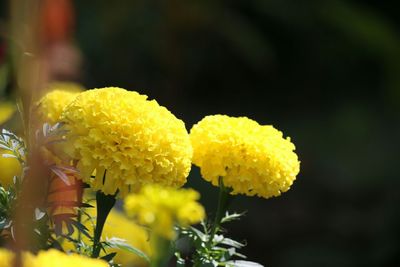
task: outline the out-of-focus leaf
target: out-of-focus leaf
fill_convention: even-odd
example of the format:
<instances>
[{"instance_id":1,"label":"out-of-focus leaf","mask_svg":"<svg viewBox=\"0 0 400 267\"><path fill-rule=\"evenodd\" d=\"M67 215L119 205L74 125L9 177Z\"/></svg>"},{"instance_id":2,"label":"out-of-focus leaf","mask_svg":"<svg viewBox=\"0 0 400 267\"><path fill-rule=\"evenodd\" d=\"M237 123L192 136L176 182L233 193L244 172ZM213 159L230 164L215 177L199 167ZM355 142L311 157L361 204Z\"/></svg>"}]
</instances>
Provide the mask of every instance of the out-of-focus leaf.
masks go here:
<instances>
[{"instance_id":1,"label":"out-of-focus leaf","mask_svg":"<svg viewBox=\"0 0 400 267\"><path fill-rule=\"evenodd\" d=\"M114 237L106 240L106 245L112 248L118 248L125 251L135 254L140 257L144 259L149 262L150 262L150 260L148 256L143 252L127 243L126 244L126 240Z\"/></svg>"}]
</instances>

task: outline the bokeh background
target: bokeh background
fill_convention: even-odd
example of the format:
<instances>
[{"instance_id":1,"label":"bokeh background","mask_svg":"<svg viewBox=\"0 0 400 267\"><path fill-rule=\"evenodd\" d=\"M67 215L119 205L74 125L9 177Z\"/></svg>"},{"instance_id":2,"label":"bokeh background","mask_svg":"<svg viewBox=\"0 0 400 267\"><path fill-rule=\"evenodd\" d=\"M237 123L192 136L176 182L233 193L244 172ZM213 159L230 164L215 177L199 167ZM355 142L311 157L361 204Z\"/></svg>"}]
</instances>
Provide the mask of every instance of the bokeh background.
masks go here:
<instances>
[{"instance_id":1,"label":"bokeh background","mask_svg":"<svg viewBox=\"0 0 400 267\"><path fill-rule=\"evenodd\" d=\"M187 123L187 129L206 115L219 113L234 116L247 116L263 124L271 124L293 139L301 162L301 172L290 191L277 198L267 200L239 196L234 201L232 211L248 211L245 219L228 225L233 237L248 244L243 251L250 259L268 266L294 267L299 266L400 266L400 181L399 177L400 125L400 18L396 1L316 0L299 1L295 0L129 0L65 1L57 0L58 5L49 16L50 25L65 24L68 30L64 33L72 46L61 51L68 56L56 57L59 62L67 61L75 67L75 72L61 75L57 78L78 80L88 88L115 86L138 91L158 101ZM202 191L202 201L212 216L216 207L217 189L201 180L198 169L194 167L187 185ZM61 37L56 35L46 41L50 42Z\"/></svg>"}]
</instances>

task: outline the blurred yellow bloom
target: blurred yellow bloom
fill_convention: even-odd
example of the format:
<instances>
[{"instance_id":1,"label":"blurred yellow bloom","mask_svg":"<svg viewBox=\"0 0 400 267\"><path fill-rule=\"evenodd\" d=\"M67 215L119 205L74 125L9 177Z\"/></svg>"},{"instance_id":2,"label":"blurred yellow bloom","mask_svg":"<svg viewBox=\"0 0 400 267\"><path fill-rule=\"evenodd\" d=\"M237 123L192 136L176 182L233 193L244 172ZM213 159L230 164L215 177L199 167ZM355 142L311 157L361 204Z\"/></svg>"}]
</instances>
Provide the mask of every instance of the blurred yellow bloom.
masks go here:
<instances>
[{"instance_id":1,"label":"blurred yellow bloom","mask_svg":"<svg viewBox=\"0 0 400 267\"><path fill-rule=\"evenodd\" d=\"M283 134L270 125L259 125L256 121L243 117L236 118L223 115L206 116L190 130L190 136L194 152L193 163L200 167L203 178L218 187L219 177L223 177L224 185L233 189L232 194L243 194L251 196L255 195L266 198L277 196L289 189L299 172L300 166L294 145L289 138L283 138Z\"/></svg>"},{"instance_id":2,"label":"blurred yellow bloom","mask_svg":"<svg viewBox=\"0 0 400 267\"><path fill-rule=\"evenodd\" d=\"M13 114L16 110L16 105L12 103L8 102L4 102L0 103L0 124L2 124L6 122Z\"/></svg>"},{"instance_id":3,"label":"blurred yellow bloom","mask_svg":"<svg viewBox=\"0 0 400 267\"><path fill-rule=\"evenodd\" d=\"M100 190L107 194L115 194L118 190L121 196L125 195L130 191L137 191L143 184L154 183L178 188L184 184L191 167L192 150L189 137L183 122L175 117L171 112L158 104L155 100L149 101L146 96L119 88L109 87L111 88L95 89L80 93L71 104L66 107L61 119L67 124L67 145L70 156L78 162L77 167L80 171L83 181L91 185L94 190ZM91 177L95 170L95 178Z\"/></svg>"},{"instance_id":4,"label":"blurred yellow bloom","mask_svg":"<svg viewBox=\"0 0 400 267\"><path fill-rule=\"evenodd\" d=\"M102 241L114 237L124 239L126 243L142 251L147 255L151 254L147 231L143 228L127 218L124 214L113 209L107 217L107 221L104 227L102 235ZM124 267L132 267L147 266L147 262L143 259L135 254L123 250L111 248L106 248L107 253L117 252L113 262L120 264ZM69 251L74 251L74 244L66 240L63 243L64 250ZM86 220L84 224L92 234L94 231L94 224L96 223ZM85 210L94 218L96 217L96 207ZM82 241L91 245L91 241L85 236L81 234ZM77 233L75 233L73 238L77 238Z\"/></svg>"},{"instance_id":5,"label":"blurred yellow bloom","mask_svg":"<svg viewBox=\"0 0 400 267\"><path fill-rule=\"evenodd\" d=\"M3 157L3 154L11 154L11 152L3 149L0 149L0 183L4 188L8 188L9 186L13 184L13 177L16 176L20 176L22 171L22 168L20 162L15 158L9 158Z\"/></svg>"},{"instance_id":6,"label":"blurred yellow bloom","mask_svg":"<svg viewBox=\"0 0 400 267\"><path fill-rule=\"evenodd\" d=\"M53 125L58 122L61 114L63 110L80 92L84 90L82 86L78 84L65 82L58 82L50 85L49 88L49 92L45 95L36 103L37 111L39 118L40 122L45 123L45 122Z\"/></svg>"},{"instance_id":7,"label":"blurred yellow bloom","mask_svg":"<svg viewBox=\"0 0 400 267\"><path fill-rule=\"evenodd\" d=\"M109 267L108 263L102 260L88 258L81 255L75 254L69 254L69 255L51 248L50 250L46 251L40 251L37 255L33 255L29 253L23 253L22 258L22 267L82 267ZM8 251L4 249L0 249L0 267L14 267L13 260L15 257L12 252Z\"/></svg>"},{"instance_id":8,"label":"blurred yellow bloom","mask_svg":"<svg viewBox=\"0 0 400 267\"><path fill-rule=\"evenodd\" d=\"M116 237L124 240L130 245L140 250L146 254L146 255L150 255L150 248L148 240L148 234L146 230L142 227L136 224L120 212L112 210L110 214L104 227L102 236L105 238L109 238ZM134 266L136 267L141 266L147 266L147 262L142 258L132 253L118 249L107 249L107 253L116 252L118 253L114 258L115 262L120 264L125 267Z\"/></svg>"},{"instance_id":9,"label":"blurred yellow bloom","mask_svg":"<svg viewBox=\"0 0 400 267\"><path fill-rule=\"evenodd\" d=\"M2 248L0 248L0 266L3 267L13 267L14 254L10 251Z\"/></svg>"},{"instance_id":10,"label":"blurred yellow bloom","mask_svg":"<svg viewBox=\"0 0 400 267\"><path fill-rule=\"evenodd\" d=\"M153 233L164 238L171 240L175 238L175 232L173 228L175 224L185 227L200 222L205 216L204 208L197 201L200 197L199 193L191 189L181 189L163 188L159 186L154 186L148 185L142 188L140 194L131 194L125 198L125 210L129 216L136 217L139 223L150 227Z\"/></svg>"}]
</instances>

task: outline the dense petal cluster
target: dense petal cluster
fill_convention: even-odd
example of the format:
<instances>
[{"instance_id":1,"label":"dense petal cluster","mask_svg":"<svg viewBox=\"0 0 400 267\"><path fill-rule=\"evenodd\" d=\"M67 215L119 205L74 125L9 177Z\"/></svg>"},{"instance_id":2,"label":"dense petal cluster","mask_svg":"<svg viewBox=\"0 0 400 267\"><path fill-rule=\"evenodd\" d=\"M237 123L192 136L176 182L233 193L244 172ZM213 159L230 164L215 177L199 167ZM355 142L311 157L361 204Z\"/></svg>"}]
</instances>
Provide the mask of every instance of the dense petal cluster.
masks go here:
<instances>
[{"instance_id":1,"label":"dense petal cluster","mask_svg":"<svg viewBox=\"0 0 400 267\"><path fill-rule=\"evenodd\" d=\"M96 190L100 190L107 194L114 194L119 190L121 196L131 191L136 191L144 184L154 183L174 187L182 186L185 182L191 167L192 150L188 133L183 122L175 117L171 112L158 104L155 100L149 101L146 96L119 88L112 88L95 89L84 92L78 95L71 104L66 107L62 116L68 130L67 139L68 154L78 162L77 167L81 173L82 179ZM90 177L95 173L94 177Z\"/></svg>"},{"instance_id":2,"label":"dense petal cluster","mask_svg":"<svg viewBox=\"0 0 400 267\"><path fill-rule=\"evenodd\" d=\"M0 149L0 171L1 169L0 176L0 185L4 187L4 188L8 188L12 183L13 185L13 180L14 176L18 176L21 175L22 169L20 162L16 158L12 157L3 157L3 154L11 154L11 152L3 149Z\"/></svg>"},{"instance_id":3,"label":"dense petal cluster","mask_svg":"<svg viewBox=\"0 0 400 267\"><path fill-rule=\"evenodd\" d=\"M36 104L37 112L40 122L44 123L45 122L53 125L58 122L63 110L80 92L84 90L80 85L72 83L54 83L49 86L49 92L42 97Z\"/></svg>"},{"instance_id":4,"label":"dense petal cluster","mask_svg":"<svg viewBox=\"0 0 400 267\"><path fill-rule=\"evenodd\" d=\"M224 185L233 189L232 194L245 194L251 196L255 195L266 198L277 196L289 189L299 172L300 165L294 146L289 137L284 139L282 133L269 125L260 125L255 121L242 116L237 118L224 115L215 115L205 117L191 129L190 136L193 148L193 163L200 167L203 178L214 185L218 186L219 177L223 177Z\"/></svg>"},{"instance_id":5,"label":"dense petal cluster","mask_svg":"<svg viewBox=\"0 0 400 267\"><path fill-rule=\"evenodd\" d=\"M23 253L22 258L22 267L82 267L109 267L108 263L102 260L88 258L80 255L74 254L69 254L69 255L54 249L51 249L47 251L42 251L37 255L33 255L29 253ZM0 249L0 267L14 267L14 259L15 257L13 253L4 249Z\"/></svg>"},{"instance_id":6,"label":"dense petal cluster","mask_svg":"<svg viewBox=\"0 0 400 267\"><path fill-rule=\"evenodd\" d=\"M136 217L139 223L150 227L154 233L167 239L175 239L175 233L173 227L176 224L185 227L200 222L205 216L204 208L197 201L200 197L199 193L191 189L178 189L164 188L157 186L152 186L148 185L143 188L139 194L132 194L125 198L125 210L129 216Z\"/></svg>"}]
</instances>

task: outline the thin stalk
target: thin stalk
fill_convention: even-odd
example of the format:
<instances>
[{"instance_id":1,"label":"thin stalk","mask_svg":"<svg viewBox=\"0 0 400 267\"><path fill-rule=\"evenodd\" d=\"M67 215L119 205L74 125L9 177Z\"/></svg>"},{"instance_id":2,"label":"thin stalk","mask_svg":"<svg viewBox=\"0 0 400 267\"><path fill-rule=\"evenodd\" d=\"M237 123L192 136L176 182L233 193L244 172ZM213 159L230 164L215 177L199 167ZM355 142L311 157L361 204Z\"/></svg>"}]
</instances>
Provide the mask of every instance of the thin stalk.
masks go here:
<instances>
[{"instance_id":1,"label":"thin stalk","mask_svg":"<svg viewBox=\"0 0 400 267\"><path fill-rule=\"evenodd\" d=\"M116 201L115 195L106 195L102 192L101 191L97 191L96 195L97 213L96 225L94 233L93 244L93 251L91 257L94 258L98 258L101 250L102 245L101 247L100 241L105 222L108 216Z\"/></svg>"},{"instance_id":2,"label":"thin stalk","mask_svg":"<svg viewBox=\"0 0 400 267\"><path fill-rule=\"evenodd\" d=\"M222 177L219 177L219 193L218 204L215 218L211 231L209 242L211 244L215 235L218 231L220 229L221 221L224 215L225 214L230 203L231 197L229 193L230 193L231 189L224 186Z\"/></svg>"},{"instance_id":3,"label":"thin stalk","mask_svg":"<svg viewBox=\"0 0 400 267\"><path fill-rule=\"evenodd\" d=\"M168 262L169 262L173 254L172 247L172 242L169 240L157 235L153 233L150 239L150 246L154 249L154 253L151 257L150 263L150 267L164 267L168 266Z\"/></svg>"}]
</instances>

